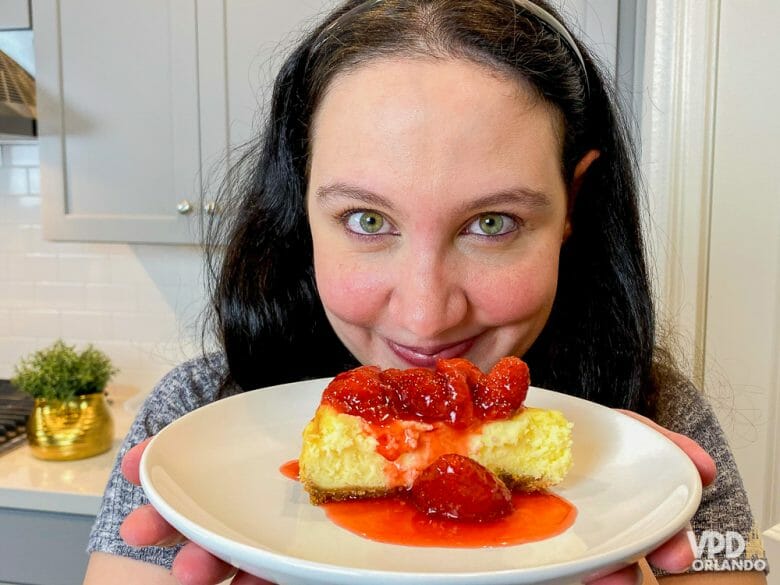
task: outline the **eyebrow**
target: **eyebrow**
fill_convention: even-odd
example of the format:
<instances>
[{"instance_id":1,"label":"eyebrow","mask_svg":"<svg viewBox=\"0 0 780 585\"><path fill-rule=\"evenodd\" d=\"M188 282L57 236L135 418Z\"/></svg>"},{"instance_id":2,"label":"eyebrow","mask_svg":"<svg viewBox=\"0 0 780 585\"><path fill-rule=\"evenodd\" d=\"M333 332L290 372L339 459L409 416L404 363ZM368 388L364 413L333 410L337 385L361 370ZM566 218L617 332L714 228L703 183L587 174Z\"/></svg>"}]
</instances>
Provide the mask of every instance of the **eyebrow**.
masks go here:
<instances>
[{"instance_id":1,"label":"eyebrow","mask_svg":"<svg viewBox=\"0 0 780 585\"><path fill-rule=\"evenodd\" d=\"M394 209L392 203L386 198L371 191L355 186L350 185L343 183L336 183L319 187L316 192L317 199L323 201L335 196L340 196L360 201L373 206L383 207L390 210Z\"/></svg>"},{"instance_id":2,"label":"eyebrow","mask_svg":"<svg viewBox=\"0 0 780 585\"><path fill-rule=\"evenodd\" d=\"M478 198L463 205L458 211L462 213L466 213L501 205L523 205L536 209L542 210L553 205L551 196L542 191L524 187L516 187L498 191ZM335 183L319 187L316 192L317 199L323 201L335 196L340 196L360 201L369 205L382 207L392 211L394 207L391 201L384 197L367 189L344 183Z\"/></svg>"},{"instance_id":3,"label":"eyebrow","mask_svg":"<svg viewBox=\"0 0 780 585\"><path fill-rule=\"evenodd\" d=\"M461 211L466 212L471 212L482 209L504 205L515 205L520 204L534 209L543 210L552 206L552 197L541 191L524 187L516 187L495 192L476 199L468 203L462 207Z\"/></svg>"}]
</instances>

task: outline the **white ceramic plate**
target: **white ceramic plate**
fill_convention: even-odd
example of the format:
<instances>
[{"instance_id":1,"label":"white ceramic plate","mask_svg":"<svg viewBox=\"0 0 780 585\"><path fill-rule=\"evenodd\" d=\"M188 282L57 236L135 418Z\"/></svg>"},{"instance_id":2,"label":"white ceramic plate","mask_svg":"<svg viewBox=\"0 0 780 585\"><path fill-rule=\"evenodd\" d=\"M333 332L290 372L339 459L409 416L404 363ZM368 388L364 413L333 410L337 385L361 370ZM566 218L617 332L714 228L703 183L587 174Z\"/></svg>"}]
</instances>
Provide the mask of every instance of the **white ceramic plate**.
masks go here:
<instances>
[{"instance_id":1,"label":"white ceramic plate","mask_svg":"<svg viewBox=\"0 0 780 585\"><path fill-rule=\"evenodd\" d=\"M340 585L379 583L389 585L575 584L584 576L619 566L643 555L684 527L700 503L701 485L696 468L683 452L663 436L635 420L594 403L531 387L526 403L530 406L559 409L574 423L574 465L566 480L553 490L577 506L578 515L573 527L552 539L518 546L476 549L422 548L383 544L361 538L331 523L322 510L310 504L299 483L281 476L279 466L299 455L302 429L313 414L328 380L313 380L257 390L219 401L190 413L163 429L146 449L141 464L141 482L153 506L179 531L217 556L246 571L283 585L325 583Z\"/></svg>"}]
</instances>

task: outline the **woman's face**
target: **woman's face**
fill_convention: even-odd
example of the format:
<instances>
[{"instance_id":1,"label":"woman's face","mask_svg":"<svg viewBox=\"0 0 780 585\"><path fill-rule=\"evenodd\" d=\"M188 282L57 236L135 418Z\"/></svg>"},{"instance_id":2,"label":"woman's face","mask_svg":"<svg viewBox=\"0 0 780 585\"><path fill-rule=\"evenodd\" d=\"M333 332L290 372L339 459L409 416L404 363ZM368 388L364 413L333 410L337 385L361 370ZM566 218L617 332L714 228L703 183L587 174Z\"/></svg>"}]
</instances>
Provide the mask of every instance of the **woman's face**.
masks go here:
<instances>
[{"instance_id":1,"label":"woman's face","mask_svg":"<svg viewBox=\"0 0 780 585\"><path fill-rule=\"evenodd\" d=\"M325 311L337 335L361 363L389 367L433 366L437 358L466 357L486 370L504 355L524 355L548 320L556 290L560 249L568 230L567 189L560 169L562 124L557 114L534 98L518 83L463 60L397 59L376 61L334 79L315 116L307 204L313 243L316 282Z\"/></svg>"}]
</instances>

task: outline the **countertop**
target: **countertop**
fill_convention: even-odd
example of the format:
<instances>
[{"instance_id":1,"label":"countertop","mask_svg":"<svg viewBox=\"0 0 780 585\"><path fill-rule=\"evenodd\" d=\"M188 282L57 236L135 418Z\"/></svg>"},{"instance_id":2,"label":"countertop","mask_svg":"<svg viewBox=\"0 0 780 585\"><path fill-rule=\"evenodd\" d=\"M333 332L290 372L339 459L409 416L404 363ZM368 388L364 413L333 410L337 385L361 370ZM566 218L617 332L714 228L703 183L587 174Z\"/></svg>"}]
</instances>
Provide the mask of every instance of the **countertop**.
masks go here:
<instances>
[{"instance_id":1,"label":"countertop","mask_svg":"<svg viewBox=\"0 0 780 585\"><path fill-rule=\"evenodd\" d=\"M110 411L114 419L115 435L112 447L108 452L86 459L62 462L41 460L34 457L26 443L0 455L0 508L8 508L70 514L93 515L97 513L104 489L112 468L121 442L131 424L138 405L125 390L109 387Z\"/></svg>"}]
</instances>

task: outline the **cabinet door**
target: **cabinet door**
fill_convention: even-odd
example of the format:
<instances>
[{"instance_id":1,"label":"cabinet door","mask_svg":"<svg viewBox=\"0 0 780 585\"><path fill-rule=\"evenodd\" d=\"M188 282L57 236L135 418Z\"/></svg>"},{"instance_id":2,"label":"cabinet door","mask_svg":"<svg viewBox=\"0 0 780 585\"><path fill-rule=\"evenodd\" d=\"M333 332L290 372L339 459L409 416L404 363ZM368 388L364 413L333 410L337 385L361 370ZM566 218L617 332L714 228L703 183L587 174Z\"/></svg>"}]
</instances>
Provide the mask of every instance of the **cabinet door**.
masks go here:
<instances>
[{"instance_id":1,"label":"cabinet door","mask_svg":"<svg viewBox=\"0 0 780 585\"><path fill-rule=\"evenodd\" d=\"M174 243L192 242L196 240L201 194L198 171L200 166L197 67L196 0L35 0L33 7L36 52L43 219L43 234L47 239ZM185 201L190 203L191 211L177 210L177 206Z\"/></svg>"},{"instance_id":2,"label":"cabinet door","mask_svg":"<svg viewBox=\"0 0 780 585\"><path fill-rule=\"evenodd\" d=\"M18 30L29 29L31 25L29 0L3 0L0 4L0 30Z\"/></svg>"},{"instance_id":3,"label":"cabinet door","mask_svg":"<svg viewBox=\"0 0 780 585\"><path fill-rule=\"evenodd\" d=\"M256 136L270 100L273 81L283 61L301 36L341 0L296 0L292 2L278 2L271 0L198 0L200 96L202 117L203 186L206 200L212 197L224 175L225 170L242 152L241 147Z\"/></svg>"}]
</instances>

